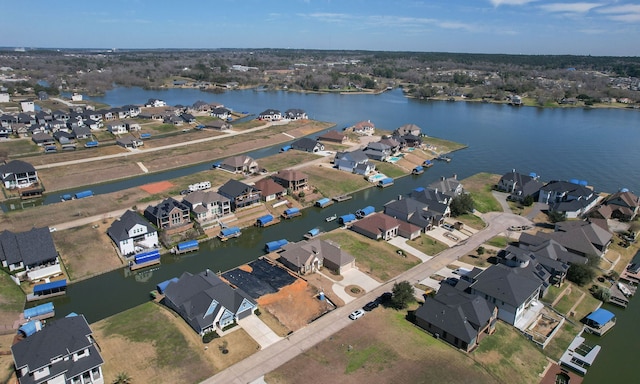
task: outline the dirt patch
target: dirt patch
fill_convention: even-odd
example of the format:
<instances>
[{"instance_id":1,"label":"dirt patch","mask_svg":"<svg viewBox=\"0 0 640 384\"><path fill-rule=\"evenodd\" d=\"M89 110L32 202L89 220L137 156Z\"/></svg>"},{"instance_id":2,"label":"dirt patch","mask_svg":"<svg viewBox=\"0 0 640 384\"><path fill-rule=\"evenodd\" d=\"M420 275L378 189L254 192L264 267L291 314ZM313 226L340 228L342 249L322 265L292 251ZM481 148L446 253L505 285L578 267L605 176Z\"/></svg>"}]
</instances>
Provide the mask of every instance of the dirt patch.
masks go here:
<instances>
[{"instance_id":1,"label":"dirt patch","mask_svg":"<svg viewBox=\"0 0 640 384\"><path fill-rule=\"evenodd\" d=\"M237 268L246 272L251 273L253 270L254 269L250 266L246 264L245 264L237 267Z\"/></svg>"},{"instance_id":2,"label":"dirt patch","mask_svg":"<svg viewBox=\"0 0 640 384\"><path fill-rule=\"evenodd\" d=\"M168 181L160 181L162 182L158 182L144 185L140 187L142 190L148 193L153 194L160 193L164 191L168 190L174 186L175 185Z\"/></svg>"},{"instance_id":3,"label":"dirt patch","mask_svg":"<svg viewBox=\"0 0 640 384\"><path fill-rule=\"evenodd\" d=\"M299 279L294 283L284 287L276 293L270 294L263 296L257 300L259 305L273 315L284 325L291 331L295 331L305 326L311 321L329 309L327 303L319 300L317 297L317 291L315 287L311 286L304 280Z\"/></svg>"}]
</instances>

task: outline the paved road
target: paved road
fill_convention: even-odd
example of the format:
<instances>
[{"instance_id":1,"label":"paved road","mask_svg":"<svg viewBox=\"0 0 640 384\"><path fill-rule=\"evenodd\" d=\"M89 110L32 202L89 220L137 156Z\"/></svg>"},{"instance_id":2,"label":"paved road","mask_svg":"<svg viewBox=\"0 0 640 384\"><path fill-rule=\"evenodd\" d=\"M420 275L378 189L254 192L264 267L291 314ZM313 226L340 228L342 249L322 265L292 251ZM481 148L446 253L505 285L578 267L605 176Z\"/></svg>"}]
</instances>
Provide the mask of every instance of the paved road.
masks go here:
<instances>
[{"instance_id":1,"label":"paved road","mask_svg":"<svg viewBox=\"0 0 640 384\"><path fill-rule=\"evenodd\" d=\"M528 219L509 213L490 213L483 216L487 223L487 227L470 238L463 243L446 250L437 256L403 273L397 277L363 296L327 314L304 328L239 362L204 381L205 384L223 383L228 384L244 384L249 383L274 370L285 363L341 330L353 322L348 319L348 314L354 310L361 307L384 292L391 290L396 281L407 281L414 283L427 277L456 260L461 256L472 251L489 239L496 235L506 231L509 226L516 225L531 225Z\"/></svg>"}]
</instances>

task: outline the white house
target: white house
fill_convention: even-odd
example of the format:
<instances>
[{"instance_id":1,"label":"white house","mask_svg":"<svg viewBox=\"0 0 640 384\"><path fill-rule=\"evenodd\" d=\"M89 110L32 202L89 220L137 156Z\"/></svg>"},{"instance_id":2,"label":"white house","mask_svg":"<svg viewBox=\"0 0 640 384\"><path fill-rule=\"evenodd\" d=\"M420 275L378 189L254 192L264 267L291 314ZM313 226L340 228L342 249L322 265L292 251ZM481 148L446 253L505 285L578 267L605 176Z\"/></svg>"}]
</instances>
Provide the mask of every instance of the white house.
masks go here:
<instances>
[{"instance_id":1,"label":"white house","mask_svg":"<svg viewBox=\"0 0 640 384\"><path fill-rule=\"evenodd\" d=\"M35 105L33 101L23 101L22 100L21 105L22 112L35 112Z\"/></svg>"},{"instance_id":2,"label":"white house","mask_svg":"<svg viewBox=\"0 0 640 384\"><path fill-rule=\"evenodd\" d=\"M119 251L123 256L130 255L142 250L155 249L159 245L157 231L149 222L136 212L128 210L108 228L107 233L118 247Z\"/></svg>"}]
</instances>

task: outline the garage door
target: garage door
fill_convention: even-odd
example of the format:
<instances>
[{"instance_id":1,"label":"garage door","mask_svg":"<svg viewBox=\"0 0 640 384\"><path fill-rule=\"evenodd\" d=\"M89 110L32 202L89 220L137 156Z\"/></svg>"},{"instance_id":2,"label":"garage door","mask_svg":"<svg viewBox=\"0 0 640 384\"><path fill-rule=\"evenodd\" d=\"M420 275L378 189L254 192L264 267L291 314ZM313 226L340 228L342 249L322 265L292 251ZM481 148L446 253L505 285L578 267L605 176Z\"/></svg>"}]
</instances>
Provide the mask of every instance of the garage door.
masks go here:
<instances>
[{"instance_id":1,"label":"garage door","mask_svg":"<svg viewBox=\"0 0 640 384\"><path fill-rule=\"evenodd\" d=\"M252 313L252 308L249 308L239 313L238 314L238 319L242 319L247 317L251 315Z\"/></svg>"}]
</instances>

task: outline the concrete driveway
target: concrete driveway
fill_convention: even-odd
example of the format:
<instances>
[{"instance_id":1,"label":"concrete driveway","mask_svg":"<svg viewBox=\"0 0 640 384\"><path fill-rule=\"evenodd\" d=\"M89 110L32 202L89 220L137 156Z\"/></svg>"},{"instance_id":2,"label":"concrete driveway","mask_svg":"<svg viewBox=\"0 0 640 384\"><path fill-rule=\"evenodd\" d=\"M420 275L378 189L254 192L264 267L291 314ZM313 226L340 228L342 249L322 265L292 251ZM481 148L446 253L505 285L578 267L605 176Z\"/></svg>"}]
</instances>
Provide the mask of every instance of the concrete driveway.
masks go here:
<instances>
[{"instance_id":1,"label":"concrete driveway","mask_svg":"<svg viewBox=\"0 0 640 384\"><path fill-rule=\"evenodd\" d=\"M417 257L424 262L430 260L433 256L428 255L407 244L407 240L405 238L399 237L395 237L388 241L388 243L393 245L407 253Z\"/></svg>"},{"instance_id":2,"label":"concrete driveway","mask_svg":"<svg viewBox=\"0 0 640 384\"><path fill-rule=\"evenodd\" d=\"M261 347L263 349L283 339L276 334L265 324L260 319L257 315L254 314L238 321L238 323Z\"/></svg>"},{"instance_id":3,"label":"concrete driveway","mask_svg":"<svg viewBox=\"0 0 640 384\"><path fill-rule=\"evenodd\" d=\"M355 268L354 268L342 273L343 280L339 281L335 281L332 287L332 289L336 295L342 299L345 304L357 299L346 292L346 287L353 285L357 286L365 290L365 292L369 292L383 284L375 280L366 274Z\"/></svg>"}]
</instances>

